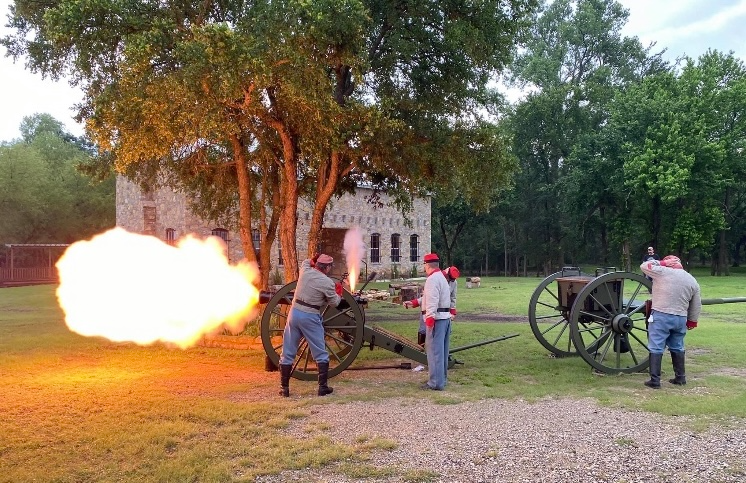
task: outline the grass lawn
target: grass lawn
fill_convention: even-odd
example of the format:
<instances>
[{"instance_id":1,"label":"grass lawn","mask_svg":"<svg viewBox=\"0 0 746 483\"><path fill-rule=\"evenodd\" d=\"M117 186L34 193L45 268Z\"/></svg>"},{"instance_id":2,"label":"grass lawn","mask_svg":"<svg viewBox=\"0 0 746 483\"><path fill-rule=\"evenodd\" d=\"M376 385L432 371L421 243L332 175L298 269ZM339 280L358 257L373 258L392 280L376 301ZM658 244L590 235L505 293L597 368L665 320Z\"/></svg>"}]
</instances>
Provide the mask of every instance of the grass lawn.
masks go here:
<instances>
[{"instance_id":1,"label":"grass lawn","mask_svg":"<svg viewBox=\"0 0 746 483\"><path fill-rule=\"evenodd\" d=\"M592 397L603 405L690 416L696 427L726 423L732 418L746 418L746 303L705 306L699 327L687 336L689 384L685 388L645 389L642 384L646 375L596 376L581 358L554 359L533 337L526 317L528 301L541 278L483 278L481 288L466 290L462 278L459 288L459 315L453 329L452 347L513 333L521 336L457 354L463 364L450 372L447 392L424 394L416 389L424 375L402 370L349 370L332 380L336 392L328 398L316 398L313 382L292 381L290 400L277 397L278 373L265 373L263 351L208 348L174 349L158 344L146 347L78 336L67 329L55 299L53 285L0 289L0 482L45 481L250 481L259 475L342 462L355 473L371 452L388 450L396 442L359 436L353 446L331 440L327 426L308 426L305 439L291 438L284 430L291 421L306 418L316 405L354 401L427 397L443 405L484 398L519 398L531 401L543 398ZM368 313L387 329L414 339L417 313L389 304L372 302ZM696 272L704 297L746 296L746 274L715 278ZM400 362L390 351L363 349L352 365L359 368ZM486 323L472 314L501 314L513 322ZM670 372L670 362L664 361L664 370Z\"/></svg>"}]
</instances>

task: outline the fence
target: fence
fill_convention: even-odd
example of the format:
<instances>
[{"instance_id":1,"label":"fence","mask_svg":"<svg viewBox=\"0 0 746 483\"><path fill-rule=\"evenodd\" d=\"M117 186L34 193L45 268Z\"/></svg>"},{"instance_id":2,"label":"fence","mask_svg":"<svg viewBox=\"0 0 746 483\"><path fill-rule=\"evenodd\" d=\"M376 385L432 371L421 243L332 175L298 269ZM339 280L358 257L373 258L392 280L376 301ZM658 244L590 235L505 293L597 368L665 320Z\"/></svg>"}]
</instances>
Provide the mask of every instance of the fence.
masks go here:
<instances>
[{"instance_id":1,"label":"fence","mask_svg":"<svg viewBox=\"0 0 746 483\"><path fill-rule=\"evenodd\" d=\"M0 286L24 285L31 284L54 283L58 283L58 275L55 267L35 267L33 268L0 268Z\"/></svg>"}]
</instances>

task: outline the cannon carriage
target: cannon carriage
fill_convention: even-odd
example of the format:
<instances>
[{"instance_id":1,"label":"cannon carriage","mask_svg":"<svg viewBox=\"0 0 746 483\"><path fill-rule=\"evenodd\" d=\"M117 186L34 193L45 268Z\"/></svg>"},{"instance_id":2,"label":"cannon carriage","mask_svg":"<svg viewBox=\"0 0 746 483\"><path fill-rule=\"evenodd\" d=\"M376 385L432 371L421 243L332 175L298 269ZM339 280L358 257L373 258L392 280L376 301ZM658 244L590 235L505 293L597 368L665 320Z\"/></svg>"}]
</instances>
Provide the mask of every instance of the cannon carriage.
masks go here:
<instances>
[{"instance_id":1,"label":"cannon carriage","mask_svg":"<svg viewBox=\"0 0 746 483\"><path fill-rule=\"evenodd\" d=\"M528 314L530 327L536 339L555 357L581 356L596 372L611 374L642 372L649 366L646 307L651 295L652 282L640 274L617 270L613 267L598 268L593 275L584 273L577 267L565 267L541 281L530 298ZM365 285L357 292L343 291L343 302L339 307L327 306L322 311L326 345L330 358L329 377L334 377L350 367L362 348L381 348L420 364L427 364L427 357L423 347L413 341L380 327L366 323L365 312L369 301L361 294ZM297 282L293 281L273 293L261 292L261 303L266 304L260 324L262 342L267 358L267 370L276 370L281 354L283 334ZM317 370L306 341L302 340L293 367L293 377L303 380L316 380ZM457 352L515 337L520 334L512 334L455 348L449 350L449 368L458 362L453 356ZM702 305L746 302L746 297L702 299ZM366 281L366 285L376 276L374 271Z\"/></svg>"},{"instance_id":2,"label":"cannon carriage","mask_svg":"<svg viewBox=\"0 0 746 483\"><path fill-rule=\"evenodd\" d=\"M580 356L597 371L608 373L632 373L644 370L648 365L647 330L645 308L646 302L650 297L651 281L640 274L618 271L613 267L598 268L593 276L582 273L578 267L567 267L545 278L536 288L529 302L529 322L535 337L555 357Z\"/></svg>"},{"instance_id":3,"label":"cannon carriage","mask_svg":"<svg viewBox=\"0 0 746 483\"><path fill-rule=\"evenodd\" d=\"M533 292L529 305L529 322L535 337L554 357L580 356L598 372L612 374L641 372L649 367L649 359L647 317L650 305L652 282L641 274L617 270L613 267L597 268L594 275L583 274L578 267L565 267L544 279ZM746 297L701 299L702 305L746 302Z\"/></svg>"},{"instance_id":4,"label":"cannon carriage","mask_svg":"<svg viewBox=\"0 0 746 483\"><path fill-rule=\"evenodd\" d=\"M321 311L325 335L325 343L330 357L329 378L334 377L350 367L362 348L366 347L372 350L377 347L390 351L398 355L423 365L427 364L427 357L423 347L413 341L380 327L367 324L365 318L365 310L369 302L362 294L363 288L376 276L374 271L369 276L364 286L356 292L343 291L342 301L338 307L326 306ZM259 300L266 304L260 324L262 342L267 358L267 370L274 370L279 363L282 350L283 334L290 310L297 280L284 286L274 293L262 292ZM292 377L303 380L316 380L318 372L307 342L304 338L300 344L293 366ZM459 362L452 355L461 351L519 336L517 333L450 349L449 354L449 368Z\"/></svg>"}]
</instances>

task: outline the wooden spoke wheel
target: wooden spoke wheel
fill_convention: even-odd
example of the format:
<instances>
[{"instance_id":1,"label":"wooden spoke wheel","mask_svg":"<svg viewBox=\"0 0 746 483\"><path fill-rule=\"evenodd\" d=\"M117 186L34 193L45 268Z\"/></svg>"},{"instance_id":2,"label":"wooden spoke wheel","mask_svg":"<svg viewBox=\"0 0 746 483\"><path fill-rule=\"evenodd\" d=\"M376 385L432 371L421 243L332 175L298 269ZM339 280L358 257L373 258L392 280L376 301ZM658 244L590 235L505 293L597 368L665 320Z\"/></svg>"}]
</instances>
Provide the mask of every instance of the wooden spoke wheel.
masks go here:
<instances>
[{"instance_id":1,"label":"wooden spoke wheel","mask_svg":"<svg viewBox=\"0 0 746 483\"><path fill-rule=\"evenodd\" d=\"M572 343L569 318L570 307L565 307L560 303L558 286L553 282L558 278L573 273L580 275L580 270L574 271L563 270L550 275L543 280L534 291L529 303L529 320L531 328L537 340L557 357L563 357L577 355L577 351Z\"/></svg>"},{"instance_id":2,"label":"wooden spoke wheel","mask_svg":"<svg viewBox=\"0 0 746 483\"><path fill-rule=\"evenodd\" d=\"M321 310L325 335L325 343L329 356L329 378L336 376L350 365L359 352L363 342L364 314L351 293L344 291L343 298L347 303L348 307L342 310L328 305ZM290 312L293 294L298 282L294 281L282 287L268 302L261 318L261 337L266 354L275 366L279 366L283 343L283 336ZM308 342L305 338L301 338L293 366L293 377L303 380L316 380L318 372L317 366L312 356Z\"/></svg>"},{"instance_id":3,"label":"wooden spoke wheel","mask_svg":"<svg viewBox=\"0 0 746 483\"><path fill-rule=\"evenodd\" d=\"M611 272L595 278L584 287L575 300L569 317L572 340L578 354L596 370L611 374L640 372L649 366L648 334L645 316L645 302L650 296L651 282L642 275L629 272Z\"/></svg>"}]
</instances>

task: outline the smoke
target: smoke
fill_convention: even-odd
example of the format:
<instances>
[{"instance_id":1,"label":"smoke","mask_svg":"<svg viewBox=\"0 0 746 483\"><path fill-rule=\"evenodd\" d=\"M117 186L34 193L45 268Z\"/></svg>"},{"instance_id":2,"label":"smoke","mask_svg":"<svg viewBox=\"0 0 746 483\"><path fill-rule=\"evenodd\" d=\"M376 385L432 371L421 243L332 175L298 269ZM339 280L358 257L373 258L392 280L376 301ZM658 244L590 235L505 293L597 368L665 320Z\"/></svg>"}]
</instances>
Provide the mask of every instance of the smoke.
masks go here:
<instances>
[{"instance_id":1,"label":"smoke","mask_svg":"<svg viewBox=\"0 0 746 483\"><path fill-rule=\"evenodd\" d=\"M115 228L86 241L80 241L70 246L57 264L60 280L57 295L59 304L65 313L65 320L70 330L86 336L102 336L114 341L130 341L145 345L160 341L186 348L195 345L203 335L219 330L224 324L234 330L241 328L258 303L258 291L253 283L260 276L254 264L230 265L226 257L223 243L214 237L203 240L188 236L171 246L154 237L131 233L119 228Z\"/></svg>"},{"instance_id":2,"label":"smoke","mask_svg":"<svg viewBox=\"0 0 746 483\"><path fill-rule=\"evenodd\" d=\"M346 262L349 274L349 280L350 290L354 291L356 281L360 273L361 260L365 257L366 247L363 241L362 232L359 227L353 227L346 232L344 241L343 252L345 254Z\"/></svg>"}]
</instances>

